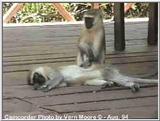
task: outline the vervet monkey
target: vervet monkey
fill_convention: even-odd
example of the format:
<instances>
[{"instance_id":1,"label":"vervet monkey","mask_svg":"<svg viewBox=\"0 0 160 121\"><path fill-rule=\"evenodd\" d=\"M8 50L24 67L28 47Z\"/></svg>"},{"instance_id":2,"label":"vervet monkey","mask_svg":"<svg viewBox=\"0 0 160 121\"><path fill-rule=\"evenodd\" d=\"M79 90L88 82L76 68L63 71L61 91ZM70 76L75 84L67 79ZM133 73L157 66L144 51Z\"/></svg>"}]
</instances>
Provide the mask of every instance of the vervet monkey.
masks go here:
<instances>
[{"instance_id":1,"label":"vervet monkey","mask_svg":"<svg viewBox=\"0 0 160 121\"><path fill-rule=\"evenodd\" d=\"M69 84L74 84L93 85L98 85L102 86L111 85L114 83L127 87L131 88L132 91L135 92L139 90L139 83L158 83L158 80L156 79L145 79L135 78L123 75L117 69L112 67L108 65L92 65L91 67L87 68L80 67L76 65L70 65L68 66L64 66L54 69L53 69L49 67L39 67L32 70L29 75L29 84L33 86L35 90L39 90L48 91L54 88L62 86L66 86Z\"/></svg>"},{"instance_id":2,"label":"vervet monkey","mask_svg":"<svg viewBox=\"0 0 160 121\"><path fill-rule=\"evenodd\" d=\"M79 42L78 49L77 62L78 66L86 68L92 65L92 63L99 64L104 64L105 62L105 54L106 50L105 47L105 33L102 16L100 10L92 9L87 11L86 11L84 15L84 25L81 31L79 40L77 41Z\"/></svg>"}]
</instances>

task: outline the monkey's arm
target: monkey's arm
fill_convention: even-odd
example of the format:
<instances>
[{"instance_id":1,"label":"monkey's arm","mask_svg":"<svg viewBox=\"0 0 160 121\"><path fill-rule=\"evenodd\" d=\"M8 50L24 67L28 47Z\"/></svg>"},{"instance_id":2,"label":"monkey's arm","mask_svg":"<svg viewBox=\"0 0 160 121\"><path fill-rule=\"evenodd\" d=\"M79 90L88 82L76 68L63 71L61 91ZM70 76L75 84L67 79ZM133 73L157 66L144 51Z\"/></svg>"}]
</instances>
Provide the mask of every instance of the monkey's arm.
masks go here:
<instances>
[{"instance_id":1,"label":"monkey's arm","mask_svg":"<svg viewBox=\"0 0 160 121\"><path fill-rule=\"evenodd\" d=\"M51 76L55 77L51 79L47 81L46 81L44 85L42 85L40 90L41 90L45 92L50 91L50 90L59 86L64 86L64 82L63 84L64 79L62 75L58 72L55 72L57 73L53 73L55 74Z\"/></svg>"},{"instance_id":2,"label":"monkey's arm","mask_svg":"<svg viewBox=\"0 0 160 121\"><path fill-rule=\"evenodd\" d=\"M105 36L103 35L105 35L104 31L99 32L96 34L98 34L95 38L96 40L100 40L99 41L95 41L93 44L93 49L94 47L93 51L94 57L94 61L98 63L103 64L105 63L105 58L106 48L105 44L106 46L105 41Z\"/></svg>"}]
</instances>

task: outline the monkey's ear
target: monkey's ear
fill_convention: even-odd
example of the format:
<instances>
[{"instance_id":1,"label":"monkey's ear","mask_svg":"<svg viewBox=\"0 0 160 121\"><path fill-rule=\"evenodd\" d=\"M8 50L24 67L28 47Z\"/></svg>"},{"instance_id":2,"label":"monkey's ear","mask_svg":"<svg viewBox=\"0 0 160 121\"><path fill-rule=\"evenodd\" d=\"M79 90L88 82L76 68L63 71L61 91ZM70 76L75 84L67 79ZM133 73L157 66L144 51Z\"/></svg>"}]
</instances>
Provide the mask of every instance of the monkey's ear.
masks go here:
<instances>
[{"instance_id":1,"label":"monkey's ear","mask_svg":"<svg viewBox=\"0 0 160 121\"><path fill-rule=\"evenodd\" d=\"M32 76L32 71L29 71L27 78L27 84L29 85L33 85L33 79L31 78L34 78L30 76Z\"/></svg>"}]
</instances>

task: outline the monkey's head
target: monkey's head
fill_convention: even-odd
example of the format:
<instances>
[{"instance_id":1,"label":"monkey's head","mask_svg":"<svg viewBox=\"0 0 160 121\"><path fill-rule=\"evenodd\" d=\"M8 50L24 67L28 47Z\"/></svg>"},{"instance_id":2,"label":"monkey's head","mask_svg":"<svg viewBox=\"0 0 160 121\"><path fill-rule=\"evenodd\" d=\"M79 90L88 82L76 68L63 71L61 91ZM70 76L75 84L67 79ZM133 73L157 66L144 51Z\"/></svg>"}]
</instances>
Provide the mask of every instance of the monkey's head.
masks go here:
<instances>
[{"instance_id":1,"label":"monkey's head","mask_svg":"<svg viewBox=\"0 0 160 121\"><path fill-rule=\"evenodd\" d=\"M29 85L33 85L33 89L35 90L39 89L42 85L44 85L47 80L47 77L44 72L44 68L40 67L38 68L37 68L34 70L30 72L28 79L28 83Z\"/></svg>"},{"instance_id":2,"label":"monkey's head","mask_svg":"<svg viewBox=\"0 0 160 121\"><path fill-rule=\"evenodd\" d=\"M88 29L90 29L97 25L97 24L102 22L102 18L101 11L96 9L91 9L87 11L84 13L84 19L85 27Z\"/></svg>"}]
</instances>

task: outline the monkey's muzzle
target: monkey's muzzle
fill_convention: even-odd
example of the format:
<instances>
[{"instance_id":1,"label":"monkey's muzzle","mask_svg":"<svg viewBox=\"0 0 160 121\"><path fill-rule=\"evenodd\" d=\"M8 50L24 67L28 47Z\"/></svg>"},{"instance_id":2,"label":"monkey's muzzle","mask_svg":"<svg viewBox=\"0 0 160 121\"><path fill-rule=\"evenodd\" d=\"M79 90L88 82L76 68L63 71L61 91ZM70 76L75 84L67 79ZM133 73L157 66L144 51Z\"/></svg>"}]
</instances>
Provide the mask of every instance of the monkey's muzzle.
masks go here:
<instances>
[{"instance_id":1,"label":"monkey's muzzle","mask_svg":"<svg viewBox=\"0 0 160 121\"><path fill-rule=\"evenodd\" d=\"M85 25L87 29L88 29L92 28L93 24L94 18L89 17L85 17Z\"/></svg>"}]
</instances>

